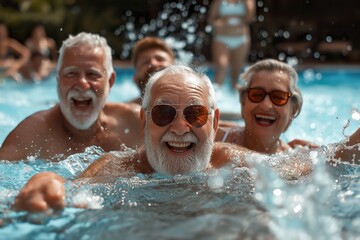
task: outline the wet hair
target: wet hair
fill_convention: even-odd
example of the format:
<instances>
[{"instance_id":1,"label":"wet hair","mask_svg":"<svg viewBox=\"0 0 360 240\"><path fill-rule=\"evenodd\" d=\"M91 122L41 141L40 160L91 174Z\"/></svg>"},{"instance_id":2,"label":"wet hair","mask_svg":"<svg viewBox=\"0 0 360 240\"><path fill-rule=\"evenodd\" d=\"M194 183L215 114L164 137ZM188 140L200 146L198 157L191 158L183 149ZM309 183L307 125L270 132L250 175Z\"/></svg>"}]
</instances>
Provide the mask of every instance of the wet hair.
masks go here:
<instances>
[{"instance_id":1,"label":"wet hair","mask_svg":"<svg viewBox=\"0 0 360 240\"><path fill-rule=\"evenodd\" d=\"M63 41L62 45L60 48L59 53L59 57L56 69L57 75L59 74L59 71L62 64L63 58L64 53L65 49L70 48L76 46L82 46L84 45L92 47L92 48L99 47L103 49L105 59L104 64L106 71L106 75L108 80L113 72L114 72L112 60L112 51L105 38L97 34L82 32L74 36L70 35L67 39Z\"/></svg>"},{"instance_id":2,"label":"wet hair","mask_svg":"<svg viewBox=\"0 0 360 240\"><path fill-rule=\"evenodd\" d=\"M161 39L157 37L146 37L136 42L132 50L132 62L135 67L138 59L138 56L143 52L149 49L159 49L167 53L172 58L170 59L174 59L175 57L173 50Z\"/></svg>"},{"instance_id":3,"label":"wet hair","mask_svg":"<svg viewBox=\"0 0 360 240\"><path fill-rule=\"evenodd\" d=\"M208 106L208 107L212 109L216 109L217 105L214 88L209 77L202 73L198 72L187 66L183 65L171 65L157 72L153 75L150 78L145 88L145 92L143 97L142 106L143 109L147 109L149 106L153 87L161 78L168 75L181 74L187 75L191 75L195 76L198 80L203 82L207 90Z\"/></svg>"},{"instance_id":4,"label":"wet hair","mask_svg":"<svg viewBox=\"0 0 360 240\"><path fill-rule=\"evenodd\" d=\"M246 88L250 86L252 82L254 74L261 71L270 71L279 70L287 74L289 78L289 90L292 94L291 98L290 98L293 104L293 118L297 117L300 113L302 108L303 101L301 92L298 86L298 75L294 68L287 64L283 62L273 59L266 59L257 62L251 66L242 74L240 78L244 82L244 86L238 87L241 99L244 95L245 97Z\"/></svg>"}]
</instances>

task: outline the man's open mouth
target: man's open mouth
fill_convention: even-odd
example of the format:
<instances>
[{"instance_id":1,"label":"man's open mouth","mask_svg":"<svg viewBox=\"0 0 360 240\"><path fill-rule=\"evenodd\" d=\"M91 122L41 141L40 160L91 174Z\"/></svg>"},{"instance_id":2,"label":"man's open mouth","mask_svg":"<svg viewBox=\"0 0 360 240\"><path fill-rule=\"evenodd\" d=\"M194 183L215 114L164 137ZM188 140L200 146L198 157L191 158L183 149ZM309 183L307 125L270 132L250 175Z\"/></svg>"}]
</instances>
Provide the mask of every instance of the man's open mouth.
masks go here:
<instances>
[{"instance_id":1,"label":"man's open mouth","mask_svg":"<svg viewBox=\"0 0 360 240\"><path fill-rule=\"evenodd\" d=\"M78 98L72 97L71 99L71 103L75 105L76 107L81 108L86 108L90 106L92 102L92 98Z\"/></svg>"},{"instance_id":2,"label":"man's open mouth","mask_svg":"<svg viewBox=\"0 0 360 240\"><path fill-rule=\"evenodd\" d=\"M191 142L166 142L166 146L172 151L178 153L183 153L192 149L195 145L195 143Z\"/></svg>"}]
</instances>

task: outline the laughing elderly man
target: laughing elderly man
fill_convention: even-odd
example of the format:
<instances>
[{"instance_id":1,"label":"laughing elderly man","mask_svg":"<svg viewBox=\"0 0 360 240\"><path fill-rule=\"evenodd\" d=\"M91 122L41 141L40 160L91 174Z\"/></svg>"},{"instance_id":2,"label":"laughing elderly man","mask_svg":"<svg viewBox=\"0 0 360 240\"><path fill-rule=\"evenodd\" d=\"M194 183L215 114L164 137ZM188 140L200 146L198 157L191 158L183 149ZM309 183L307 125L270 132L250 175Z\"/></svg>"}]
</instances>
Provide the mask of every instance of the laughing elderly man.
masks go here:
<instances>
[{"instance_id":1,"label":"laughing elderly man","mask_svg":"<svg viewBox=\"0 0 360 240\"><path fill-rule=\"evenodd\" d=\"M96 34L86 33L80 33L75 36L71 36L64 41L60 49L57 67L57 79L59 103L49 109L35 113L24 120L10 133L3 143L0 149L0 160L18 160L27 159L30 155L45 160L61 160L72 154L84 152L85 148L93 145L102 147L105 151L120 150L123 143L128 147L135 147L143 145L143 140L140 136L139 126L140 122L139 113L140 108L137 104L115 103L105 103L109 93L115 81L115 73L113 68L111 50L107 43L106 39Z\"/></svg>"}]
</instances>

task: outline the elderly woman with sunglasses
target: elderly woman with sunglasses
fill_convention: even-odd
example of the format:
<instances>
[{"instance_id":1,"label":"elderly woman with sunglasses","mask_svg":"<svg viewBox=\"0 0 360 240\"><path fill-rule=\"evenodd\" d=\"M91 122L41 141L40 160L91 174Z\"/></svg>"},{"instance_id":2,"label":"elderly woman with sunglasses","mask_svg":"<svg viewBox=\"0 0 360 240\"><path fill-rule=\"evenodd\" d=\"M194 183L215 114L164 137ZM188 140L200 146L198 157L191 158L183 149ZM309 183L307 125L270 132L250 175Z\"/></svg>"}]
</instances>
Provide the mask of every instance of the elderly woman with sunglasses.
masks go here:
<instances>
[{"instance_id":1,"label":"elderly woman with sunglasses","mask_svg":"<svg viewBox=\"0 0 360 240\"><path fill-rule=\"evenodd\" d=\"M291 148L290 145L280 140L280 135L287 130L294 118L298 116L301 111L303 101L301 92L297 85L298 76L295 70L290 66L285 63L272 59L268 59L257 62L246 70L242 77L245 86L239 87L240 100L242 109L241 113L245 123L245 128L223 128L219 129L217 136L218 141L228 142L237 144L260 153L271 154L283 151ZM295 140L294 143L304 145L310 145L310 147L317 147L308 142L301 140Z\"/></svg>"},{"instance_id":2,"label":"elderly woman with sunglasses","mask_svg":"<svg viewBox=\"0 0 360 240\"><path fill-rule=\"evenodd\" d=\"M304 140L296 139L288 143L283 142L280 138L280 135L287 130L294 118L298 116L301 111L303 101L301 92L297 84L298 76L294 68L285 63L272 59L267 59L258 62L251 66L242 76L245 85L239 88L240 100L242 109L241 113L245 123L245 128L236 127L232 128L219 128L216 138L217 141L229 142L242 146L259 153L268 154L278 153L289 149L297 145L307 146L311 148L318 148L318 146ZM334 149L333 158L358 164L360 163L360 128L345 141L332 144L332 149ZM309 171L305 168L303 175Z\"/></svg>"}]
</instances>

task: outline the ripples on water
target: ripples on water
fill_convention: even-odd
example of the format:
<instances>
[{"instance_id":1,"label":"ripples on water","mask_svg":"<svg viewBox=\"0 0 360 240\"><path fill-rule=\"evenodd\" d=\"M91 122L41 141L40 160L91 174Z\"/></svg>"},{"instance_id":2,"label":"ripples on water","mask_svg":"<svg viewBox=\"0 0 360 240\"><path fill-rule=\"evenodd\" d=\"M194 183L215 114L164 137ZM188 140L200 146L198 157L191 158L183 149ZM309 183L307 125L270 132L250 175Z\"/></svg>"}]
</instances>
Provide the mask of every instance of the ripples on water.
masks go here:
<instances>
[{"instance_id":1,"label":"ripples on water","mask_svg":"<svg viewBox=\"0 0 360 240\"><path fill-rule=\"evenodd\" d=\"M283 155L277 163L271 158L267 159L250 156L254 169L230 167L190 176L177 176L169 178L155 174L108 178L100 183L86 181L66 184L68 208L61 212L42 214L30 214L12 211L10 207L16 194L31 175L44 170L51 170L71 179L104 152L98 148L92 147L82 154L77 154L59 163L52 163L33 160L11 164L2 161L0 169L1 183L0 217L3 225L0 229L0 235L6 239L52 239L114 239L120 237L124 239L241 239L245 238L254 239L343 239L357 239L360 227L360 179L358 167L339 163L336 167L329 167L321 153L311 153L314 171L310 176L296 180L283 180L279 175L285 176L290 173L278 166L287 162ZM91 209L78 209L73 206L86 203Z\"/></svg>"}]
</instances>

